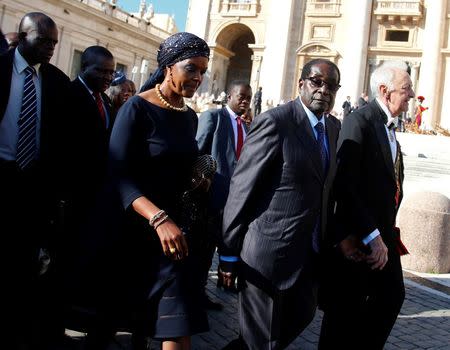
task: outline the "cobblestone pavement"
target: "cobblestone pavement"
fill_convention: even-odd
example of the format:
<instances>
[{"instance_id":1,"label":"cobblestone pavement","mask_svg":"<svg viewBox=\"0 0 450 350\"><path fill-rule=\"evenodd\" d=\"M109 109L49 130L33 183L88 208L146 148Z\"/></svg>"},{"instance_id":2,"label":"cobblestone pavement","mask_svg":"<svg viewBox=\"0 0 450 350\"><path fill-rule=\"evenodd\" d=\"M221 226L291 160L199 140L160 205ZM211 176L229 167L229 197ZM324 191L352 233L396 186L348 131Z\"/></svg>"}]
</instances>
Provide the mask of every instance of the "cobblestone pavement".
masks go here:
<instances>
[{"instance_id":1,"label":"cobblestone pavement","mask_svg":"<svg viewBox=\"0 0 450 350\"><path fill-rule=\"evenodd\" d=\"M450 288L439 291L426 287L414 281L411 275L407 274L405 279L406 289L406 298L399 317L384 350L411 349L450 349ZM221 302L225 307L223 311L209 311L210 331L193 337L193 350L209 350L222 349L228 342L237 337L238 325L237 295L225 292L215 287L216 276L212 269L208 285L208 292L212 300ZM320 324L322 317L322 313L318 311L313 321L305 331L289 346L288 350L305 350L316 349L320 330ZM129 343L130 338L129 334L117 334L117 342L108 350L131 350ZM69 332L72 337L72 343L68 349L79 350L83 341L84 334ZM152 343L152 349L160 349L159 343Z\"/></svg>"}]
</instances>

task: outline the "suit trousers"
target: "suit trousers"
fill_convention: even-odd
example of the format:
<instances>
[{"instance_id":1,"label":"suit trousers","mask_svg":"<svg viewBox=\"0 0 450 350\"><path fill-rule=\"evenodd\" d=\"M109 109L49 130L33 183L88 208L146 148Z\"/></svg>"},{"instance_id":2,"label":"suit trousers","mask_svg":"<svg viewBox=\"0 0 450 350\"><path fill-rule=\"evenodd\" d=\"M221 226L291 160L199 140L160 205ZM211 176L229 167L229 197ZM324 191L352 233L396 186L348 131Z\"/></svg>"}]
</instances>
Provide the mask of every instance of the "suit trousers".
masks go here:
<instances>
[{"instance_id":1,"label":"suit trousers","mask_svg":"<svg viewBox=\"0 0 450 350\"><path fill-rule=\"evenodd\" d=\"M382 350L399 313L405 297L405 292L400 257L394 249L389 248L388 261L383 270L372 271L365 262L357 263L346 260L336 252L327 265L328 269L327 276L321 288L321 298L323 302L324 315L322 325L319 346L319 350L340 348L353 349Z\"/></svg>"},{"instance_id":2,"label":"suit trousers","mask_svg":"<svg viewBox=\"0 0 450 350\"><path fill-rule=\"evenodd\" d=\"M317 293L318 285L317 273L312 269L304 268L295 284L291 288L284 290L279 290L252 268L244 264L242 275L244 280L242 289L239 296L240 308L240 332L249 350L276 350L285 348L307 327L314 317L317 304Z\"/></svg>"},{"instance_id":3,"label":"suit trousers","mask_svg":"<svg viewBox=\"0 0 450 350\"><path fill-rule=\"evenodd\" d=\"M27 348L39 349L42 344L49 341L51 337L56 336L56 328L60 326L59 312L55 307L55 301L58 296L55 288L49 288L53 282L53 276L52 267L44 276L39 276L39 249L47 241L41 234L49 234L50 226L46 223L49 215L45 202L48 196L42 189L39 171L32 167L24 172L13 162L0 161L0 221L2 237L1 265L3 269L3 276L2 281L4 297L1 304L1 318L5 327L5 331L11 344L7 346L8 349Z\"/></svg>"}]
</instances>

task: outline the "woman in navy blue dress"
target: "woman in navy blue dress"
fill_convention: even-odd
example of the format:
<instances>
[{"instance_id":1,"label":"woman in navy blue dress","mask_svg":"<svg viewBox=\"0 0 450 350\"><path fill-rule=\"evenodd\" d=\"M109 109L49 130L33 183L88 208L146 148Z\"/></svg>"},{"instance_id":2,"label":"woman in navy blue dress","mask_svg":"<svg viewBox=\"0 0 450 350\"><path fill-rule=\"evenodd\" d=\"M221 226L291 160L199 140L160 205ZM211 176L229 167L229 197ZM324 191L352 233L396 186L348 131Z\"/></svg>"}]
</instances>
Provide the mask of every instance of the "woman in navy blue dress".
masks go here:
<instances>
[{"instance_id":1,"label":"woman in navy blue dress","mask_svg":"<svg viewBox=\"0 0 450 350\"><path fill-rule=\"evenodd\" d=\"M193 165L199 154L196 141L197 114L185 105L183 97L192 97L202 81L208 65L209 49L205 41L189 33L177 33L165 40L158 51L158 69L145 84L145 91L127 101L120 110L115 123L110 142L110 157L113 180L126 214L125 232L132 242L134 266L139 268L131 272L137 276L129 287L137 300L145 300L139 311L137 332L148 335L161 341L163 350L176 349L185 350L190 348L190 336L208 330L207 315L198 302L201 295L201 285L197 281L200 271L196 257L189 254L191 250L180 225L181 211L180 206L182 195L190 186Z\"/></svg>"}]
</instances>

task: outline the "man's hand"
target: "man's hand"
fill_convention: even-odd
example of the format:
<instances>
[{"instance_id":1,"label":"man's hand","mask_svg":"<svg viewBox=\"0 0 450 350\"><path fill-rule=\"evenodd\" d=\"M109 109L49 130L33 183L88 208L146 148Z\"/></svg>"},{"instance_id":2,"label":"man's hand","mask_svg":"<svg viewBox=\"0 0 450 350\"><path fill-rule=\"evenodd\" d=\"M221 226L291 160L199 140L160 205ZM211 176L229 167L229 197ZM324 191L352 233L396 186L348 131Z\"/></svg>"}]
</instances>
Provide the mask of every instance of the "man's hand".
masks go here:
<instances>
[{"instance_id":1,"label":"man's hand","mask_svg":"<svg viewBox=\"0 0 450 350\"><path fill-rule=\"evenodd\" d=\"M377 269L382 270L386 264L388 260L388 250L382 239L380 235L375 238L368 244L371 250L371 252L367 259L368 264L371 265L371 269L373 270Z\"/></svg>"},{"instance_id":2,"label":"man's hand","mask_svg":"<svg viewBox=\"0 0 450 350\"><path fill-rule=\"evenodd\" d=\"M346 259L356 262L360 262L367 259L367 255L362 251L360 249L361 243L359 239L355 236L353 235L349 235L343 240L339 243L339 248Z\"/></svg>"},{"instance_id":3,"label":"man's hand","mask_svg":"<svg viewBox=\"0 0 450 350\"><path fill-rule=\"evenodd\" d=\"M217 287L222 287L226 290L236 292L236 279L238 274L239 262L226 262L220 261L218 268L218 276Z\"/></svg>"}]
</instances>

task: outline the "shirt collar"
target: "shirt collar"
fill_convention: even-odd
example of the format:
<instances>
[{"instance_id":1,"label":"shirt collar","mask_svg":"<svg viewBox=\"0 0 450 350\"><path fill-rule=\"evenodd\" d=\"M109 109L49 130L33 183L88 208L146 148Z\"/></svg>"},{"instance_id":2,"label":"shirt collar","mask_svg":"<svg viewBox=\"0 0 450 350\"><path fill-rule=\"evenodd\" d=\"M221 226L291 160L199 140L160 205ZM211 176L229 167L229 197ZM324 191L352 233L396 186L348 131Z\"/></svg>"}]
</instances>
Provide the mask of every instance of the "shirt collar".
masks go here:
<instances>
[{"instance_id":1,"label":"shirt collar","mask_svg":"<svg viewBox=\"0 0 450 350\"><path fill-rule=\"evenodd\" d=\"M18 74L20 74L29 66L30 66L23 56L21 54L18 49L15 49L14 58L14 66ZM42 64L38 63L32 66L35 70L37 75L38 73L39 75L39 70L41 65Z\"/></svg>"},{"instance_id":2,"label":"shirt collar","mask_svg":"<svg viewBox=\"0 0 450 350\"><path fill-rule=\"evenodd\" d=\"M325 129L325 123L324 114L322 115L320 119L319 119L305 106L300 97L299 98L299 99L307 115L307 116L313 130L318 123L322 123L324 127L324 131Z\"/></svg>"},{"instance_id":3,"label":"shirt collar","mask_svg":"<svg viewBox=\"0 0 450 350\"><path fill-rule=\"evenodd\" d=\"M226 105L226 108L229 114L232 119L235 119L239 116L235 113L234 113L228 105Z\"/></svg>"},{"instance_id":4,"label":"shirt collar","mask_svg":"<svg viewBox=\"0 0 450 350\"><path fill-rule=\"evenodd\" d=\"M386 105L385 105L377 96L376 101L385 114L386 114L387 118L386 126L389 127L392 125L395 127L399 126L398 125L398 116L394 117L392 115Z\"/></svg>"}]
</instances>

